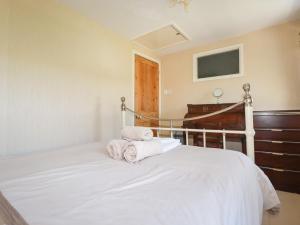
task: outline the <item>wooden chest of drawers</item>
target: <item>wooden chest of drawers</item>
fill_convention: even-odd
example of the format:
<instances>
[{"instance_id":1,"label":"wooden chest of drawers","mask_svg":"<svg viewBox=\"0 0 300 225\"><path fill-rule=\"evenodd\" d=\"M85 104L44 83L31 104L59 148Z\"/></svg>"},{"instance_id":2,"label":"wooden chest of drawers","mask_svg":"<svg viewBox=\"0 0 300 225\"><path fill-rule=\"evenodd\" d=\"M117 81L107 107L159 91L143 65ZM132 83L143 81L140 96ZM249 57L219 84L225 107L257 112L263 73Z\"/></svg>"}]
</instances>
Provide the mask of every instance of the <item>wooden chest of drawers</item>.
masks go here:
<instances>
[{"instance_id":1,"label":"wooden chest of drawers","mask_svg":"<svg viewBox=\"0 0 300 225\"><path fill-rule=\"evenodd\" d=\"M245 117L244 104L222 114L198 120L184 122L184 126L191 128L199 128L216 129L220 129L225 128L231 130L245 130ZM202 115L211 113L228 107L236 103L225 103L223 104L198 104L200 105L189 104L187 105L188 109L188 113L185 116L185 118Z\"/></svg>"},{"instance_id":2,"label":"wooden chest of drawers","mask_svg":"<svg viewBox=\"0 0 300 225\"><path fill-rule=\"evenodd\" d=\"M270 179L276 189L286 191L300 193L300 110L296 110L292 111L258 111L254 112L254 125L256 133L255 136L255 161L258 166L260 166Z\"/></svg>"},{"instance_id":3,"label":"wooden chest of drawers","mask_svg":"<svg viewBox=\"0 0 300 225\"><path fill-rule=\"evenodd\" d=\"M183 128L208 129L216 129L239 130L245 130L245 109L244 105L240 105L240 106L221 114L206 118L198 120L192 121L185 121L183 124ZM226 103L222 104L196 104L198 105L190 104L187 105L188 111L184 118L197 116L206 114L211 113L228 107L236 103ZM221 134L206 134L206 141L207 147L223 148L223 139ZM242 152L246 153L245 143L245 139L244 135L229 134L231 135L226 135L226 141L241 142L242 146ZM202 133L190 133L193 137L193 141L194 145L199 146L203 146L203 138Z\"/></svg>"}]
</instances>

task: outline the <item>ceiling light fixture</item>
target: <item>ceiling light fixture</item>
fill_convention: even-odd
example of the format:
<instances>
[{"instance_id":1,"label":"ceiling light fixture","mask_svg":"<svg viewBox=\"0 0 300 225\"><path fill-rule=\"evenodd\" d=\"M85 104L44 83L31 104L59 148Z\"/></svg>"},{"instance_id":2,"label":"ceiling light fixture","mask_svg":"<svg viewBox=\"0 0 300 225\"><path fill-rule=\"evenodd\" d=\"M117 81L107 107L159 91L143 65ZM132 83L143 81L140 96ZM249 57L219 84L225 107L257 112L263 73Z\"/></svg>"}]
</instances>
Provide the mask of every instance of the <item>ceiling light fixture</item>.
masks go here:
<instances>
[{"instance_id":1,"label":"ceiling light fixture","mask_svg":"<svg viewBox=\"0 0 300 225\"><path fill-rule=\"evenodd\" d=\"M170 1L172 5L173 8L175 5L183 5L184 9L186 10L184 11L188 11L189 3L190 5L191 0L170 0Z\"/></svg>"}]
</instances>

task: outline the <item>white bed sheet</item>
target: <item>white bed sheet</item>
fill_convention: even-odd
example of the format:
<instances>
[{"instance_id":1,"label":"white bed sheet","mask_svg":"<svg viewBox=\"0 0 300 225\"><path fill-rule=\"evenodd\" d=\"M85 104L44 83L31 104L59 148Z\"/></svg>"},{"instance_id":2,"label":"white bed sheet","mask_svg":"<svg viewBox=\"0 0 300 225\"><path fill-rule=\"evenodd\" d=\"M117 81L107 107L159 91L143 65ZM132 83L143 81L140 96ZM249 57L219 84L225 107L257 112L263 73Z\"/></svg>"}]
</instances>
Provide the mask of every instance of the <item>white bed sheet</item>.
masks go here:
<instances>
[{"instance_id":1,"label":"white bed sheet","mask_svg":"<svg viewBox=\"0 0 300 225\"><path fill-rule=\"evenodd\" d=\"M164 154L148 158L136 164L129 164L124 161L117 161L108 157L99 143L74 148L18 158L7 159L0 161L0 189L4 195L30 225L118 225L122 224L131 225L261 225L263 207L269 208L279 204L277 195L266 176L244 155L238 152L209 149L188 146L180 146L173 150ZM21 165L22 171L16 170Z\"/></svg>"}]
</instances>

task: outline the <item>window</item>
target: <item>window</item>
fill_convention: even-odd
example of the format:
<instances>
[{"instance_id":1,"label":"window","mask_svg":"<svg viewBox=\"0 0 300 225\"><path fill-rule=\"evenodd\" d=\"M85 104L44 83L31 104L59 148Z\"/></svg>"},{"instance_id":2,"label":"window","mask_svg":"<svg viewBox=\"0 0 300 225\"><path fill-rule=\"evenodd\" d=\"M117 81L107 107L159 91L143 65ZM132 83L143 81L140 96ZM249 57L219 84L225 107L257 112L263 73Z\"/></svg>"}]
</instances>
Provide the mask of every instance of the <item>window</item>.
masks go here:
<instances>
[{"instance_id":1,"label":"window","mask_svg":"<svg viewBox=\"0 0 300 225\"><path fill-rule=\"evenodd\" d=\"M239 77L243 75L243 45L234 45L236 46L231 46L224 48L214 50L200 53L194 54L193 59L193 78L194 82L201 81L217 79Z\"/></svg>"}]
</instances>

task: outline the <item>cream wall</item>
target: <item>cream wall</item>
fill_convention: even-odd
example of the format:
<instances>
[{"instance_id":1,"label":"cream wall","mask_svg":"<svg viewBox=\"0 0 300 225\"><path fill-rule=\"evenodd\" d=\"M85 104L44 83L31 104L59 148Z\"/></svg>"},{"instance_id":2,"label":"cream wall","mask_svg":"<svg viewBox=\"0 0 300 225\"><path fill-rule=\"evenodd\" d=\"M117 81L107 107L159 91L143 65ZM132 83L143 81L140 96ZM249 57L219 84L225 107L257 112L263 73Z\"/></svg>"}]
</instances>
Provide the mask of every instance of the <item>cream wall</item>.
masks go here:
<instances>
[{"instance_id":1,"label":"cream wall","mask_svg":"<svg viewBox=\"0 0 300 225\"><path fill-rule=\"evenodd\" d=\"M162 89L171 92L171 94L162 96L162 111L164 116L173 117L181 117L186 113L187 109L186 104L216 103L211 93L216 88L221 88L225 91L221 102L236 102L242 99L242 84L248 82L251 84L255 110L296 109L300 108L300 47L300 37L298 34L300 31L300 21L289 23L254 32L238 37L232 38L209 44L178 53L173 54L162 57ZM225 79L193 83L192 68L192 60L193 54L236 44L244 44L244 77L240 78Z\"/></svg>"},{"instance_id":2,"label":"cream wall","mask_svg":"<svg viewBox=\"0 0 300 225\"><path fill-rule=\"evenodd\" d=\"M0 28L1 26L0 33L0 87L0 155L5 154L6 150L6 123L7 109L6 111L7 103L6 105L7 98L6 94L7 94L6 84L7 80L8 64L8 18L9 12L8 1L10 0L0 0Z\"/></svg>"},{"instance_id":3,"label":"cream wall","mask_svg":"<svg viewBox=\"0 0 300 225\"><path fill-rule=\"evenodd\" d=\"M1 4L1 23L4 23L2 11L8 11L7 3L9 2L10 12L8 30L1 24L1 38L7 37L9 41L8 53L2 50L6 47L1 45L1 59L1 63L5 62L8 56L7 91L1 93L1 101L6 109L7 119L1 119L1 129L6 135L6 140L1 136L0 142L1 148L1 153L14 154L51 149L65 146L85 143L93 141L101 141L106 142L110 139L119 135L120 129L120 96L127 97L129 106L132 104L133 90L132 52L135 47L130 41L117 35L62 5L50 0L45 1L33 0L7 0L5 7ZM7 123L6 127L2 125L2 120ZM5 79L1 77L1 86ZM1 71L1 76L6 73Z\"/></svg>"}]
</instances>

